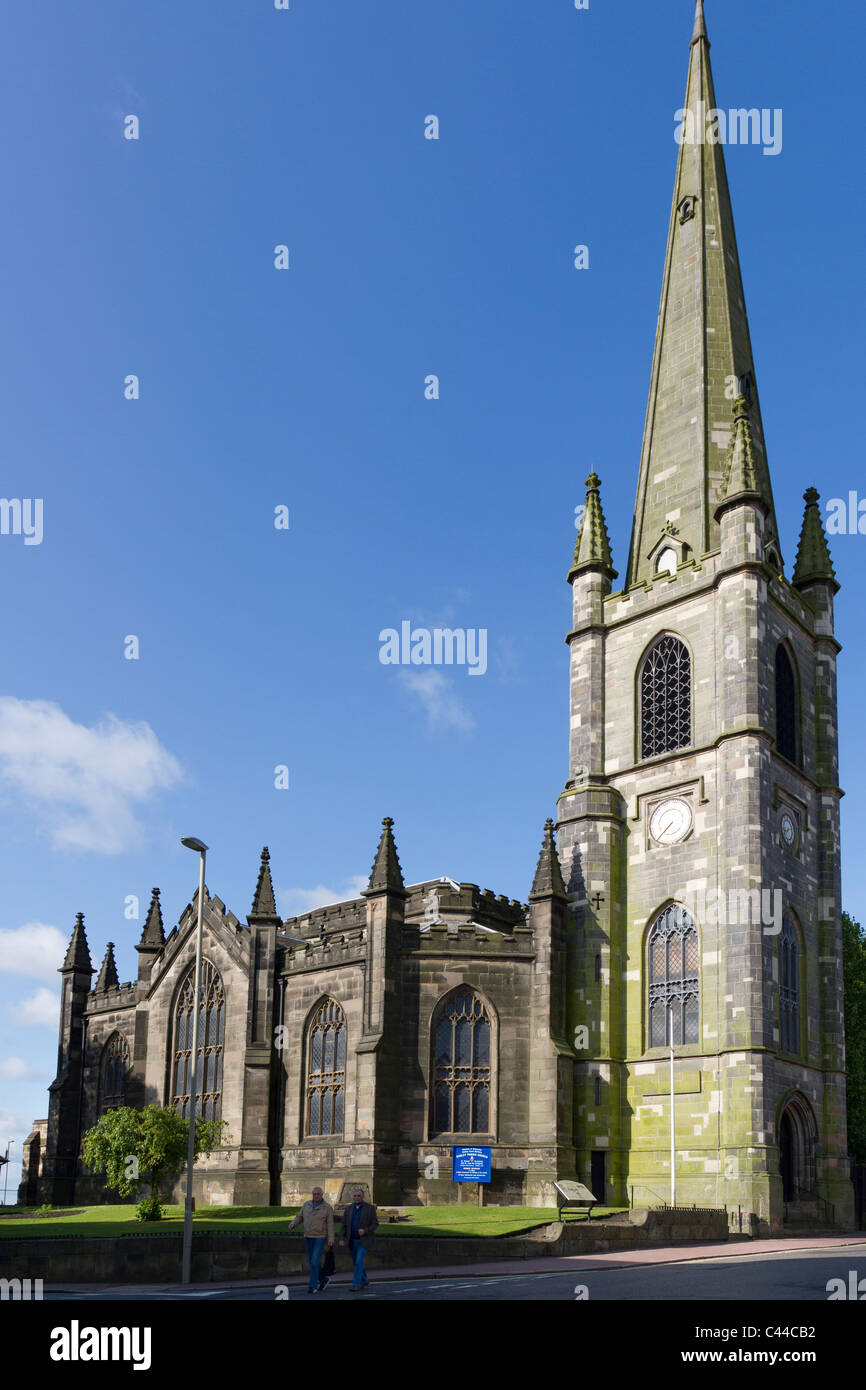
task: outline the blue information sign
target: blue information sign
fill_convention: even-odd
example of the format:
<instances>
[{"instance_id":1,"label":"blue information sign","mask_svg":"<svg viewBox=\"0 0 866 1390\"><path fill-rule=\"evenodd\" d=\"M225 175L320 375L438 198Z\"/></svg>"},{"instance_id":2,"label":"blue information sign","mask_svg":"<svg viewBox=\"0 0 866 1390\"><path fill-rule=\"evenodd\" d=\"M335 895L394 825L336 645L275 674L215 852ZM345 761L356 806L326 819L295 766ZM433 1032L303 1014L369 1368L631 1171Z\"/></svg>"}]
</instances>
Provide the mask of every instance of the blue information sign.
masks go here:
<instances>
[{"instance_id":1,"label":"blue information sign","mask_svg":"<svg viewBox=\"0 0 866 1390\"><path fill-rule=\"evenodd\" d=\"M459 1182L490 1183L491 1179L491 1146L452 1146L452 1181Z\"/></svg>"}]
</instances>

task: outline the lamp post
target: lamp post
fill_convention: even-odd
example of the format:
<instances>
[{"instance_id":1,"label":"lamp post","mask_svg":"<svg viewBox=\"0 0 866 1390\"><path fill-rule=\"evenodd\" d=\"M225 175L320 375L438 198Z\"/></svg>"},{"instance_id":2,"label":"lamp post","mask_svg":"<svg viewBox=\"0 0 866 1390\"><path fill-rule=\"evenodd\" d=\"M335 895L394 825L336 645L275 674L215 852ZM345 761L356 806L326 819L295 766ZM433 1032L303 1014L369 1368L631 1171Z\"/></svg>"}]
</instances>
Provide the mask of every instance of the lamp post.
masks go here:
<instances>
[{"instance_id":1,"label":"lamp post","mask_svg":"<svg viewBox=\"0 0 866 1390\"><path fill-rule=\"evenodd\" d=\"M4 1161L4 1181L3 1204L5 1208L6 1203L9 1163L9 1151L15 1140L7 1140L6 1154Z\"/></svg>"},{"instance_id":2,"label":"lamp post","mask_svg":"<svg viewBox=\"0 0 866 1390\"><path fill-rule=\"evenodd\" d=\"M671 1208L676 1207L675 1124L674 1055L673 1028L673 1003L672 999L669 1003L669 1036L670 1058L670 1155L671 1177Z\"/></svg>"},{"instance_id":3,"label":"lamp post","mask_svg":"<svg viewBox=\"0 0 866 1390\"><path fill-rule=\"evenodd\" d=\"M198 1087L198 1035L202 965L203 909L206 853L208 848L202 841L194 837L184 837L180 843L200 855L195 974L193 1002L193 1021L191 1045L192 1078L189 1105L189 1129L182 1255L182 1283L190 1284L191 1271L193 1200L192 1192L195 1155L195 1124Z\"/></svg>"}]
</instances>

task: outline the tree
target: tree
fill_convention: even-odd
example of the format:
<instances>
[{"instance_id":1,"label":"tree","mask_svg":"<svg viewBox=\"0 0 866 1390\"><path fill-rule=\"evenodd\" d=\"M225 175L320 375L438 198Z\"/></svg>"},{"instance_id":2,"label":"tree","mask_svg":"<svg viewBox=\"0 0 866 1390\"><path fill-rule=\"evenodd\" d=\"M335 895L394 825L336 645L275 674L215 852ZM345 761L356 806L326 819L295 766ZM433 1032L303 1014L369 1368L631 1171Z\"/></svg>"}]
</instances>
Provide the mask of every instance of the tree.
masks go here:
<instances>
[{"instance_id":1,"label":"tree","mask_svg":"<svg viewBox=\"0 0 866 1390\"><path fill-rule=\"evenodd\" d=\"M842 913L844 999L847 1072L847 1102L849 1153L859 1163L866 1163L866 931L846 913Z\"/></svg>"},{"instance_id":2,"label":"tree","mask_svg":"<svg viewBox=\"0 0 866 1390\"><path fill-rule=\"evenodd\" d=\"M138 1214L140 1220L157 1220L161 1218L160 1189L182 1171L187 1161L189 1124L174 1107L163 1108L152 1104L140 1110L121 1106L104 1114L84 1136L83 1152L86 1163L94 1173L105 1172L107 1186L124 1196L139 1195L142 1182L148 1182L151 1192L150 1198L140 1203ZM212 1152L221 1142L226 1121L209 1121L196 1116L194 1138L195 1157Z\"/></svg>"}]
</instances>

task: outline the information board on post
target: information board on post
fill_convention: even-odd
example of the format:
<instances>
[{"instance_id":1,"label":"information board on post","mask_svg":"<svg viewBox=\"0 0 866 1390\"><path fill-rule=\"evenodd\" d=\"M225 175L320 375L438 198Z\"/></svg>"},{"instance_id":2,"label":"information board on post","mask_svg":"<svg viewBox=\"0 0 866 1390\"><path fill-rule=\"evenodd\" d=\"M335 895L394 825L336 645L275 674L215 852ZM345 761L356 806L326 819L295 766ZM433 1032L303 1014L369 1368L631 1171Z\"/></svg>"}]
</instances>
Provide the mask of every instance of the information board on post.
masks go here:
<instances>
[{"instance_id":1,"label":"information board on post","mask_svg":"<svg viewBox=\"0 0 866 1390\"><path fill-rule=\"evenodd\" d=\"M491 1146L452 1146L452 1180L457 1183L491 1183Z\"/></svg>"}]
</instances>

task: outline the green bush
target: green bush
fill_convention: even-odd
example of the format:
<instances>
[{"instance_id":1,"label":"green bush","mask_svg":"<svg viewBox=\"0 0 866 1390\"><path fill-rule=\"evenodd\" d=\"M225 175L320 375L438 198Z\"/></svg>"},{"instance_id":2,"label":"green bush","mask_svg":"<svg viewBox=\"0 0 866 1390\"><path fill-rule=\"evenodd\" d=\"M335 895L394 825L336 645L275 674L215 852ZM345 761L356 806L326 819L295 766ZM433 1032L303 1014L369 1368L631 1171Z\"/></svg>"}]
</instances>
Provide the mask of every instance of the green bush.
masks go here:
<instances>
[{"instance_id":1,"label":"green bush","mask_svg":"<svg viewBox=\"0 0 866 1390\"><path fill-rule=\"evenodd\" d=\"M152 1196L142 1200L136 1207L136 1220L143 1222L162 1220L162 1208L157 1196Z\"/></svg>"}]
</instances>

